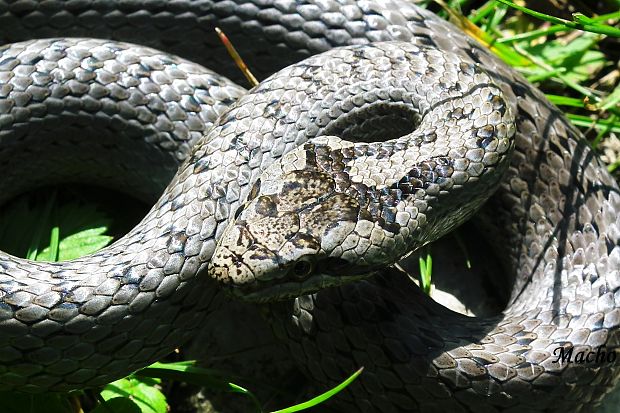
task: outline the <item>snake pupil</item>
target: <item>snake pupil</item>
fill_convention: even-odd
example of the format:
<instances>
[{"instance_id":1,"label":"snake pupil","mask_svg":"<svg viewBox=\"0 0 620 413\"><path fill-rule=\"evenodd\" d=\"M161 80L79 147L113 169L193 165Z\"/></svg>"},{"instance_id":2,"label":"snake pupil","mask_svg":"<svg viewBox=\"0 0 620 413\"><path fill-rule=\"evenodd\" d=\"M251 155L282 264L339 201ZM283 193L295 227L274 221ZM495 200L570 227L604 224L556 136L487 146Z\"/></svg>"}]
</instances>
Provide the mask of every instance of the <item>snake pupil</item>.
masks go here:
<instances>
[{"instance_id":1,"label":"snake pupil","mask_svg":"<svg viewBox=\"0 0 620 413\"><path fill-rule=\"evenodd\" d=\"M294 265L293 270L293 274L295 277L302 278L308 276L312 271L313 266L312 265L309 261L305 260L300 260Z\"/></svg>"}]
</instances>

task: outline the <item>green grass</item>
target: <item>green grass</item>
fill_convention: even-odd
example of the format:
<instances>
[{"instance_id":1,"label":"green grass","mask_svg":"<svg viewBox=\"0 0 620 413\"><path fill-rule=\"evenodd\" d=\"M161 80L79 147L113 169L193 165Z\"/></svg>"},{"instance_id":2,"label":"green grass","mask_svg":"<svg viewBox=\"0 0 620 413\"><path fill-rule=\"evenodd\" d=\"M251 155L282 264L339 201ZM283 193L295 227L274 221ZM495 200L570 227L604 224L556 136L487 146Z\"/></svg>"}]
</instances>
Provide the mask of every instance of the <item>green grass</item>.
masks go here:
<instances>
[{"instance_id":1,"label":"green grass","mask_svg":"<svg viewBox=\"0 0 620 413\"><path fill-rule=\"evenodd\" d=\"M571 121L584 132L593 148L600 149L614 136L620 133L620 87L617 62L620 11L620 3L616 0L607 0L608 10L600 10L601 15L574 13L568 18L533 10L506 0L475 2L471 0L451 0L441 10L435 3L429 6L462 27L544 91L549 99L563 110ZM0 225L0 249L35 260L65 260L90 253L106 245L123 230L116 229L118 221L127 220L112 209L99 206L88 197L83 199L75 194L68 197L53 190L43 199L37 197L23 198L4 208ZM94 396L101 403L92 412L166 412L168 407L167 395L161 391L163 381L182 381L242 394L253 400L257 411L261 411L261 404L252 393L240 386L233 384L230 377L198 367L190 362L158 363L107 386ZM33 396L11 393L0 395L0 403L3 412L59 412L78 411L84 393L65 395L54 394ZM308 402L276 411L280 413L297 411L326 400L357 377L359 370L339 386ZM425 259L420 258L420 274L424 291L430 291L432 282L432 257L429 251ZM610 172L620 171L620 159L608 159ZM133 213L130 222L140 215Z\"/></svg>"}]
</instances>

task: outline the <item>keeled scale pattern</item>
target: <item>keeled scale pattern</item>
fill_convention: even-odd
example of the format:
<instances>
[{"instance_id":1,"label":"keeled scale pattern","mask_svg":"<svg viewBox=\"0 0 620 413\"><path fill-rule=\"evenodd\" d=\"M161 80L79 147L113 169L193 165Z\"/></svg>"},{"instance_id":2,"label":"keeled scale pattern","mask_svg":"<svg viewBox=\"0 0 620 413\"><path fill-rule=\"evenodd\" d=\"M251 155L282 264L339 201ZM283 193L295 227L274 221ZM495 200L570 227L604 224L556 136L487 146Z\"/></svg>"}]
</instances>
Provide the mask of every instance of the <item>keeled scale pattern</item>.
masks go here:
<instances>
[{"instance_id":1,"label":"keeled scale pattern","mask_svg":"<svg viewBox=\"0 0 620 413\"><path fill-rule=\"evenodd\" d=\"M71 35L116 36L136 40L148 31L145 44L158 43L180 54L185 50L210 59L200 45L215 42L203 33L217 20L239 45L254 45L256 52L244 53L254 68L268 67L267 60L283 65L307 53L313 53L339 44L398 39L454 51L467 60L484 66L502 86L518 115L515 153L504 184L494 199L493 222L505 241L498 247L515 270L514 304L503 319L476 320L469 323L444 316L445 327L425 326L421 318L397 310L389 297L399 295L391 287L385 300L374 287L363 300L355 295L366 283L317 296L331 299L342 312L343 326L328 309L329 319L320 323L322 311L309 298L299 299L293 325L300 326L301 345L291 344L314 377L332 382L351 372L346 363L367 365L367 373L351 388L357 404L367 410L388 411L416 410L440 399L456 410L496 411L506 404L516 410L564 410L568 406L586 411L616 381L617 369L613 364L582 366L552 366L549 354L559 343L594 346L604 343L612 351L618 347L619 224L616 213L620 208L617 186L586 144L578 142L579 134L541 94L452 26L408 3L397 1L254 2L238 5L231 1L45 2L25 1L0 2L0 30L5 41L23 40L25 36L57 35L67 20L74 24L66 30ZM139 254L140 244L119 244L89 259L96 270L109 268L98 263L115 256L116 263L130 256L138 263L157 248L160 253L152 255L160 269L165 260L179 253L186 240L183 233L214 233L215 222L229 212L224 202L205 205L208 219L201 224L174 214L172 205L184 204L181 186L158 204L160 220L130 233L129 238L159 231L166 234L171 246L144 244L150 253ZM166 305L180 302L184 291L173 291L180 276L163 277L155 270L147 291L137 293L136 309L145 317L110 317L114 326L89 322L95 318L80 313L71 329L62 324L59 330L82 333L82 337L65 339L64 349L78 352L112 331L132 331L144 319L143 330L154 325L160 314L177 311ZM56 381L36 364L13 362L5 356L3 382L21 388L47 387L56 382L58 390L75 386ZM24 353L35 354L41 340L29 324L6 317L2 336L21 343ZM108 368L139 359L140 350L121 362L116 358L121 347L110 346L108 355L75 369L75 382L99 376L91 370L109 361ZM79 266L84 260L71 264L54 265L28 264L27 269L47 280L49 270ZM443 313L431 305L417 311L427 319L437 319ZM431 365L425 364L428 347L444 349ZM4 271L18 276L26 271L9 259ZM107 310L105 296L85 308ZM144 276L145 264L139 263L134 274ZM131 270L118 278L136 281ZM98 383L110 378L105 373L90 383ZM212 243L199 248L208 256ZM179 265L179 258L170 260L169 269ZM57 326L52 320L43 319L41 325ZM148 16L156 16L157 24L146 23ZM240 170L240 181L252 175ZM88 298L88 288L75 289ZM156 295L169 296L169 301L155 299ZM268 140L265 148L280 148ZM20 349L2 347L6 354ZM157 332L172 327L164 322ZM81 353L75 360L90 360ZM182 218L171 228L172 218ZM62 366L54 366L63 378ZM44 291L33 290L38 298ZM225 195L234 200L235 192ZM120 286L123 292L132 287Z\"/></svg>"}]
</instances>

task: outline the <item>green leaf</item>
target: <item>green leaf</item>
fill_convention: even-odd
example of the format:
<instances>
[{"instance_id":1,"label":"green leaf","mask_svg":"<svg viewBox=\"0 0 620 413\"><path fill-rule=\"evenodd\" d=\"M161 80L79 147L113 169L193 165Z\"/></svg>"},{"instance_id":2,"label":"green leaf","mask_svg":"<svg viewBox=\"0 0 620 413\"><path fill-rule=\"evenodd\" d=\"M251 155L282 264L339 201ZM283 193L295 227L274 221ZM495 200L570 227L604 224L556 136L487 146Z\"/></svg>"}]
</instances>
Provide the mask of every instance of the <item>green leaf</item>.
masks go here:
<instances>
[{"instance_id":1,"label":"green leaf","mask_svg":"<svg viewBox=\"0 0 620 413\"><path fill-rule=\"evenodd\" d=\"M41 412L52 413L72 413L74 410L69 399L72 396L61 394L55 394L51 393L45 394L28 394L11 391L0 392L0 412L5 413L37 413Z\"/></svg>"},{"instance_id":2,"label":"green leaf","mask_svg":"<svg viewBox=\"0 0 620 413\"><path fill-rule=\"evenodd\" d=\"M114 238L106 234L111 223L111 219L94 205L75 202L57 202L54 191L51 198L44 202L40 202L34 197L25 196L11 203L3 209L2 218L0 222L0 249L14 255L44 261L68 260L92 253L104 247Z\"/></svg>"},{"instance_id":3,"label":"green leaf","mask_svg":"<svg viewBox=\"0 0 620 413\"><path fill-rule=\"evenodd\" d=\"M485 4L478 8L472 11L470 15L466 17L470 22L476 25L480 23L483 19L494 11L496 7L495 1L489 0Z\"/></svg>"},{"instance_id":4,"label":"green leaf","mask_svg":"<svg viewBox=\"0 0 620 413\"><path fill-rule=\"evenodd\" d=\"M573 20L575 22L579 24L586 25L590 24L597 23L594 19L588 17L581 13L577 12L572 14Z\"/></svg>"},{"instance_id":5,"label":"green leaf","mask_svg":"<svg viewBox=\"0 0 620 413\"><path fill-rule=\"evenodd\" d=\"M591 50L598 40L597 35L586 33L565 44L557 40L531 46L528 44L522 45L522 48L532 55L540 58L548 65L556 69L562 69L561 73L563 78L570 82L579 83L588 80L605 66L606 62L605 56L602 52L595 50ZM541 79L557 75L542 67L531 67L527 74L531 77L537 77Z\"/></svg>"},{"instance_id":6,"label":"green leaf","mask_svg":"<svg viewBox=\"0 0 620 413\"><path fill-rule=\"evenodd\" d=\"M157 362L148 367L138 371L133 375L143 377L159 377L167 379L186 382L236 393L244 394L252 399L258 411L261 411L259 402L253 394L243 387L228 381L229 377L218 371L194 366L194 361L185 361L187 362L165 363ZM360 369L339 385L328 391L306 402L277 411L272 413L289 413L307 409L316 405L328 399L339 392L347 386L361 374L363 368Z\"/></svg>"},{"instance_id":7,"label":"green leaf","mask_svg":"<svg viewBox=\"0 0 620 413\"><path fill-rule=\"evenodd\" d=\"M183 361L185 362L168 363L156 362L145 368L134 373L135 376L141 377L160 378L195 384L195 385L207 387L218 390L238 392L236 388L232 388L229 384L234 378L219 371L195 366L195 361Z\"/></svg>"},{"instance_id":8,"label":"green leaf","mask_svg":"<svg viewBox=\"0 0 620 413\"><path fill-rule=\"evenodd\" d=\"M258 413L262 413L263 411L261 407L260 403L256 396L251 392L243 387L240 386L233 383L228 383L230 390L231 391L237 393L243 394L247 396L251 399L255 406Z\"/></svg>"},{"instance_id":9,"label":"green leaf","mask_svg":"<svg viewBox=\"0 0 620 413\"><path fill-rule=\"evenodd\" d=\"M92 413L140 413L142 412L139 405L129 397L116 397L105 401L104 403L101 403L90 412Z\"/></svg>"},{"instance_id":10,"label":"green leaf","mask_svg":"<svg viewBox=\"0 0 620 413\"><path fill-rule=\"evenodd\" d=\"M483 28L487 32L494 30L496 30L498 26L505 17L507 12L508 8L507 6L500 5L498 6L496 5L492 16L487 23Z\"/></svg>"},{"instance_id":11,"label":"green leaf","mask_svg":"<svg viewBox=\"0 0 620 413\"><path fill-rule=\"evenodd\" d=\"M539 37L559 32L563 32L569 30L565 26L559 25L555 25L547 28L533 30L526 32L516 34L512 36L503 37L497 40L498 43L509 43L519 41L523 41L535 39Z\"/></svg>"},{"instance_id":12,"label":"green leaf","mask_svg":"<svg viewBox=\"0 0 620 413\"><path fill-rule=\"evenodd\" d=\"M57 256L59 261L70 260L76 258L95 252L109 244L113 237L106 235L107 227L103 226L83 230L67 237L62 239L58 244L58 252ZM52 247L50 246L43 249L39 256L46 260L53 255L51 251Z\"/></svg>"},{"instance_id":13,"label":"green leaf","mask_svg":"<svg viewBox=\"0 0 620 413\"><path fill-rule=\"evenodd\" d=\"M97 206L73 202L62 204L56 209L57 224L61 232L61 238L58 248L58 256L59 260L67 260L72 259L92 253L104 247L112 240L112 236L104 235L108 229L111 222L111 219L98 210ZM40 252L44 256L49 256L49 245Z\"/></svg>"},{"instance_id":14,"label":"green leaf","mask_svg":"<svg viewBox=\"0 0 620 413\"><path fill-rule=\"evenodd\" d=\"M435 0L448 14L452 22L454 23L469 35L474 38L487 47L494 53L511 66L525 66L531 63L521 55L505 45L496 43L496 36L486 32L477 26L464 16L457 10L450 8L446 3L441 0ZM483 16L493 8L486 9L484 5L479 11ZM486 4L491 6L495 3L490 2Z\"/></svg>"},{"instance_id":15,"label":"green leaf","mask_svg":"<svg viewBox=\"0 0 620 413\"><path fill-rule=\"evenodd\" d=\"M102 413L106 411L112 411L116 413L128 413L132 412L151 413L167 413L168 407L165 396L155 385L159 384L160 380L152 378L141 378L130 376L106 385L101 393L102 398L107 401L101 404L99 408L104 409L97 413ZM111 405L112 403L127 410L118 410ZM119 398L127 400L129 399L132 403L125 401L118 400Z\"/></svg>"},{"instance_id":16,"label":"green leaf","mask_svg":"<svg viewBox=\"0 0 620 413\"><path fill-rule=\"evenodd\" d=\"M232 377L217 370L204 368L195 366L195 361L184 361L182 362L168 363L156 362L149 366L134 373L135 376L144 377L155 377L182 382L191 383L200 386L222 391L244 394L250 398L256 407L257 412L261 412L261 404L253 393L242 387L231 382Z\"/></svg>"},{"instance_id":17,"label":"green leaf","mask_svg":"<svg viewBox=\"0 0 620 413\"><path fill-rule=\"evenodd\" d=\"M53 226L50 233L49 250L47 260L50 261L59 261L59 256L60 230L58 226Z\"/></svg>"}]
</instances>

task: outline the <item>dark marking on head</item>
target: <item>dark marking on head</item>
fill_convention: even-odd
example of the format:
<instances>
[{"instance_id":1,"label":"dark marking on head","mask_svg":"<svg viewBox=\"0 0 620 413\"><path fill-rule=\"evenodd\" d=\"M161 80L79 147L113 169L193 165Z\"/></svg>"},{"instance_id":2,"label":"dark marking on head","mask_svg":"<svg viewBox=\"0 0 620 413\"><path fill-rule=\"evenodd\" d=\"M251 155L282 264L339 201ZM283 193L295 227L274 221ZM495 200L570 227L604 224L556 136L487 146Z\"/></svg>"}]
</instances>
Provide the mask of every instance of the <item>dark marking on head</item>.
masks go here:
<instances>
[{"instance_id":1,"label":"dark marking on head","mask_svg":"<svg viewBox=\"0 0 620 413\"><path fill-rule=\"evenodd\" d=\"M326 197L319 202L299 212L300 222L303 222L308 234L314 237L318 240L323 236L325 232L333 223L344 222L356 222L358 217L360 208L358 201L354 198L346 194L340 193L335 193Z\"/></svg>"},{"instance_id":2,"label":"dark marking on head","mask_svg":"<svg viewBox=\"0 0 620 413\"><path fill-rule=\"evenodd\" d=\"M345 172L336 172L334 176L333 175L335 186L336 191L341 192L346 192L346 191L351 185L349 174Z\"/></svg>"},{"instance_id":3,"label":"dark marking on head","mask_svg":"<svg viewBox=\"0 0 620 413\"><path fill-rule=\"evenodd\" d=\"M316 170L319 165L317 152L315 152L320 146L310 143L306 143L303 147L304 151L306 164L305 167L306 170Z\"/></svg>"},{"instance_id":4,"label":"dark marking on head","mask_svg":"<svg viewBox=\"0 0 620 413\"><path fill-rule=\"evenodd\" d=\"M255 208L256 212L264 216L271 217L276 217L278 214L277 207L277 203L272 196L260 196L256 201Z\"/></svg>"},{"instance_id":5,"label":"dark marking on head","mask_svg":"<svg viewBox=\"0 0 620 413\"><path fill-rule=\"evenodd\" d=\"M292 237L290 241L294 246L300 249L312 249L317 251L320 250L320 244L315 238L308 234L299 232Z\"/></svg>"},{"instance_id":6,"label":"dark marking on head","mask_svg":"<svg viewBox=\"0 0 620 413\"><path fill-rule=\"evenodd\" d=\"M281 190L279 191L278 198L281 205L290 208L304 208L310 204L317 202L320 199L333 193L335 188L335 182L330 174L313 169L306 169L289 172L282 177L283 182Z\"/></svg>"},{"instance_id":7,"label":"dark marking on head","mask_svg":"<svg viewBox=\"0 0 620 413\"><path fill-rule=\"evenodd\" d=\"M286 180L282 187L282 193L286 193L297 191L305 186L298 180L292 181L290 180ZM302 175L304 174L299 174Z\"/></svg>"},{"instance_id":8,"label":"dark marking on head","mask_svg":"<svg viewBox=\"0 0 620 413\"><path fill-rule=\"evenodd\" d=\"M255 239L245 226L244 226L239 229L240 234L236 241L236 245L239 247L240 246L246 246L246 248L248 248L252 247L255 243Z\"/></svg>"}]
</instances>

